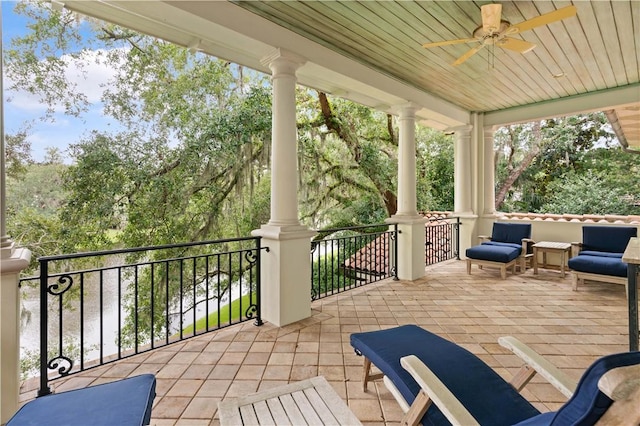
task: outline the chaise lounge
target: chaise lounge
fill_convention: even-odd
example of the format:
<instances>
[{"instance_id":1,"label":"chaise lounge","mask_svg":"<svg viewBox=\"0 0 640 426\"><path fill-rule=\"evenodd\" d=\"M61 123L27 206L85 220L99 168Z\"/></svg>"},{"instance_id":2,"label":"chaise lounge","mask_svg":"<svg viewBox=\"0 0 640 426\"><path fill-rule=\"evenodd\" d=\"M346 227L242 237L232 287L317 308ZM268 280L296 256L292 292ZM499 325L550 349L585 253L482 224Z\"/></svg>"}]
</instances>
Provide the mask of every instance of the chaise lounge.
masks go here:
<instances>
[{"instance_id":1,"label":"chaise lounge","mask_svg":"<svg viewBox=\"0 0 640 426\"><path fill-rule=\"evenodd\" d=\"M471 274L471 265L475 263L481 268L484 266L496 267L500 269L501 279L506 279L506 272L507 268L512 268L512 273L516 274L516 267L519 263L521 271L525 271L527 258L532 258L532 246L534 242L531 238L531 224L518 224L497 222L493 224L491 237L485 236L479 236L481 244L477 245L466 250L466 256L467 274Z\"/></svg>"},{"instance_id":2,"label":"chaise lounge","mask_svg":"<svg viewBox=\"0 0 640 426\"><path fill-rule=\"evenodd\" d=\"M97 426L138 426L150 424L152 406L155 397L156 379L151 373L140 375L80 389L46 395L24 404L13 417L8 421L7 426L84 426L88 425Z\"/></svg>"},{"instance_id":3,"label":"chaise lounge","mask_svg":"<svg viewBox=\"0 0 640 426\"><path fill-rule=\"evenodd\" d=\"M445 425L452 424L475 425L544 425L595 424L608 410L615 400L618 407L622 404L628 422L640 421L628 408L636 405L636 395L640 395L640 352L626 352L607 356L598 360L588 368L579 383L574 381L528 347L513 337L500 338L499 343L517 355L526 363L509 383L471 352L418 326L406 325L389 329L351 334L351 344L358 355L364 356L363 388L371 380L384 376L384 382L406 413L401 424ZM537 372L570 399L557 412L541 413L519 393ZM373 376L370 371L373 363L382 373ZM625 390L624 396L620 391L620 384ZM633 394L631 402L626 401Z\"/></svg>"},{"instance_id":4,"label":"chaise lounge","mask_svg":"<svg viewBox=\"0 0 640 426\"><path fill-rule=\"evenodd\" d=\"M592 226L584 226L582 230L583 234L582 243L572 242L572 256L567 263L573 274L573 290L577 290L579 284L583 286L584 280L588 280L626 285L628 281L627 276L627 264L622 261L623 254L631 238L637 236L637 227Z\"/></svg>"}]
</instances>

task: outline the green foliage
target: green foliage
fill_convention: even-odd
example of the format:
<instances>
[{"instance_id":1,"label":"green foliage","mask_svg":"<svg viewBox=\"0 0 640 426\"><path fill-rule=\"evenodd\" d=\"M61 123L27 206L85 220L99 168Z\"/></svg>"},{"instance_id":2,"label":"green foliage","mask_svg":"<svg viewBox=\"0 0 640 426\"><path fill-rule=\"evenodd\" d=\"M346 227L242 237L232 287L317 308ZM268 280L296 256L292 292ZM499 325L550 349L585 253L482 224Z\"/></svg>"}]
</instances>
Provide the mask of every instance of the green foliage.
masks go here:
<instances>
[{"instance_id":1,"label":"green foliage","mask_svg":"<svg viewBox=\"0 0 640 426\"><path fill-rule=\"evenodd\" d=\"M417 173L417 203L419 211L454 211L454 157L452 137L429 128L419 128L416 133L417 155L416 165Z\"/></svg>"},{"instance_id":2,"label":"green foliage","mask_svg":"<svg viewBox=\"0 0 640 426\"><path fill-rule=\"evenodd\" d=\"M630 196L624 189L612 186L605 175L590 170L583 174L579 174L574 171L569 172L560 180L554 181L549 187L551 194L549 200L541 208L541 212L546 212L560 214L594 214L598 215L613 214L621 215L640 214L640 207L636 202L637 198Z\"/></svg>"},{"instance_id":3,"label":"green foliage","mask_svg":"<svg viewBox=\"0 0 640 426\"><path fill-rule=\"evenodd\" d=\"M7 177L16 179L20 179L27 171L28 165L33 163L31 156L31 145L27 138L27 134L26 129L14 135L7 134L4 141L5 145L5 172Z\"/></svg>"}]
</instances>

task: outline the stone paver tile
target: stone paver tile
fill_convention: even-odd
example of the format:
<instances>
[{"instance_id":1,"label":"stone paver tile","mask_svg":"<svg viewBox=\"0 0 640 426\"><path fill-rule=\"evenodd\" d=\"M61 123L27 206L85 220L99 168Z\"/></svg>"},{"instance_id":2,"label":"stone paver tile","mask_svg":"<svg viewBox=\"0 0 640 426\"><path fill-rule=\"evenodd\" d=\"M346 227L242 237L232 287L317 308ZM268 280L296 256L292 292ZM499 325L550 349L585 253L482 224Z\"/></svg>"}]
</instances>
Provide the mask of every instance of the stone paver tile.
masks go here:
<instances>
[{"instance_id":1,"label":"stone paver tile","mask_svg":"<svg viewBox=\"0 0 640 426\"><path fill-rule=\"evenodd\" d=\"M363 422L384 422L384 418L382 412L379 402L375 399L349 399L348 404L349 408L353 411L357 418Z\"/></svg>"},{"instance_id":2,"label":"stone paver tile","mask_svg":"<svg viewBox=\"0 0 640 426\"><path fill-rule=\"evenodd\" d=\"M290 375L291 371L291 365L268 365L265 370L262 377L266 380L289 380Z\"/></svg>"},{"instance_id":3,"label":"stone paver tile","mask_svg":"<svg viewBox=\"0 0 640 426\"><path fill-rule=\"evenodd\" d=\"M191 397L196 394L202 385L205 380L187 379L178 379L174 384L167 392L165 395L170 397L177 396L182 396Z\"/></svg>"},{"instance_id":4,"label":"stone paver tile","mask_svg":"<svg viewBox=\"0 0 640 426\"><path fill-rule=\"evenodd\" d=\"M242 380L260 379L266 367L263 365L242 365L236 374L235 379Z\"/></svg>"},{"instance_id":5,"label":"stone paver tile","mask_svg":"<svg viewBox=\"0 0 640 426\"><path fill-rule=\"evenodd\" d=\"M294 353L285 353L275 352L271 354L267 365L292 365L294 357Z\"/></svg>"},{"instance_id":6,"label":"stone paver tile","mask_svg":"<svg viewBox=\"0 0 640 426\"><path fill-rule=\"evenodd\" d=\"M190 364L181 377L183 379L206 379L214 368L214 365L200 364Z\"/></svg>"},{"instance_id":7,"label":"stone paver tile","mask_svg":"<svg viewBox=\"0 0 640 426\"><path fill-rule=\"evenodd\" d=\"M232 380L227 380L209 379L204 381L202 385L199 389L195 396L200 397L217 397L222 398L227 392L229 387L231 386Z\"/></svg>"},{"instance_id":8,"label":"stone paver tile","mask_svg":"<svg viewBox=\"0 0 640 426\"><path fill-rule=\"evenodd\" d=\"M258 380L234 380L231 384L229 388L225 397L236 397L245 396L248 394L254 393L257 391L260 381Z\"/></svg>"},{"instance_id":9,"label":"stone paver tile","mask_svg":"<svg viewBox=\"0 0 640 426\"><path fill-rule=\"evenodd\" d=\"M156 375L156 377L161 378L180 378L185 371L188 367L188 364L166 364Z\"/></svg>"},{"instance_id":10,"label":"stone paver tile","mask_svg":"<svg viewBox=\"0 0 640 426\"><path fill-rule=\"evenodd\" d=\"M211 379L233 379L239 369L240 365L237 364L233 365L216 365L212 371L208 378Z\"/></svg>"},{"instance_id":11,"label":"stone paver tile","mask_svg":"<svg viewBox=\"0 0 640 426\"><path fill-rule=\"evenodd\" d=\"M206 419L211 420L217 410L217 406L221 399L212 397L194 397L191 401L182 415L182 419Z\"/></svg>"},{"instance_id":12,"label":"stone paver tile","mask_svg":"<svg viewBox=\"0 0 640 426\"><path fill-rule=\"evenodd\" d=\"M161 418L178 419L191 401L191 397L162 397L154 406L152 410L152 417L157 418Z\"/></svg>"}]
</instances>

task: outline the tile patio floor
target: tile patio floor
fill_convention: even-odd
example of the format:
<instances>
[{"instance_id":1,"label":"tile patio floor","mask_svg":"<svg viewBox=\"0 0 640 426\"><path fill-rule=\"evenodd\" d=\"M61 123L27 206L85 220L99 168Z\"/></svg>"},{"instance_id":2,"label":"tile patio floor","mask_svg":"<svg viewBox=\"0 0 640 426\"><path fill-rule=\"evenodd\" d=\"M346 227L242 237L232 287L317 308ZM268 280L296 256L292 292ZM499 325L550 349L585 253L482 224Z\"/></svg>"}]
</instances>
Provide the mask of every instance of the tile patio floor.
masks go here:
<instances>
[{"instance_id":1,"label":"tile patio floor","mask_svg":"<svg viewBox=\"0 0 640 426\"><path fill-rule=\"evenodd\" d=\"M152 425L218 425L217 406L222 398L242 395L319 375L324 375L362 422L369 425L397 425L403 415L396 402L379 380L364 393L361 386L362 358L355 355L349 343L349 333L387 328L401 324L414 323L466 347L509 380L520 365L519 359L497 345L497 337L505 335L516 336L552 361L557 366L576 379L595 358L610 353L628 350L627 306L623 285L588 283L577 292L572 291L570 273L562 279L557 271L542 269L536 277L530 269L501 281L498 270L473 268L471 276L467 275L464 261L450 261L427 268L427 276L415 282L386 281L313 302L311 318L280 328L267 324L257 327L247 323L171 345L52 383L56 391L88 386L142 373L154 373L157 377L157 393L152 414ZM553 410L566 400L561 394L540 379L535 378L522 393L542 411ZM25 388L20 400L25 401L35 396L35 390Z\"/></svg>"}]
</instances>

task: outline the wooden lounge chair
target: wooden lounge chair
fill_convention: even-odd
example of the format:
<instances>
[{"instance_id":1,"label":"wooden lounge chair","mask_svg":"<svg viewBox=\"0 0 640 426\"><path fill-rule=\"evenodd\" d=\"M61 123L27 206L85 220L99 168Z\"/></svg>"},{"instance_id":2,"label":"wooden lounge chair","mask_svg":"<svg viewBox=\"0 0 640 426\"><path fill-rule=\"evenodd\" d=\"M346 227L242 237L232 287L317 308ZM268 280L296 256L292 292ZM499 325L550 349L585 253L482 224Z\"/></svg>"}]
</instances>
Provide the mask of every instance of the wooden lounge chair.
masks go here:
<instances>
[{"instance_id":1,"label":"wooden lounge chair","mask_svg":"<svg viewBox=\"0 0 640 426\"><path fill-rule=\"evenodd\" d=\"M509 383L477 357L462 347L414 325L406 325L386 330L352 334L351 343L357 353L365 357L364 381L373 379L368 371L372 364L381 370L385 383L406 414L401 424L446 425L450 424L473 425L551 425L595 424L615 401L617 405L633 404L636 387L640 387L640 352L628 352L610 355L599 359L587 369L578 384L528 347L512 337L499 338L499 343L519 356L526 363ZM568 402L555 412L541 413L519 393L537 372L569 398Z\"/></svg>"}]
</instances>

